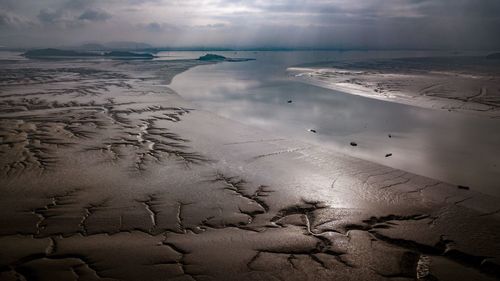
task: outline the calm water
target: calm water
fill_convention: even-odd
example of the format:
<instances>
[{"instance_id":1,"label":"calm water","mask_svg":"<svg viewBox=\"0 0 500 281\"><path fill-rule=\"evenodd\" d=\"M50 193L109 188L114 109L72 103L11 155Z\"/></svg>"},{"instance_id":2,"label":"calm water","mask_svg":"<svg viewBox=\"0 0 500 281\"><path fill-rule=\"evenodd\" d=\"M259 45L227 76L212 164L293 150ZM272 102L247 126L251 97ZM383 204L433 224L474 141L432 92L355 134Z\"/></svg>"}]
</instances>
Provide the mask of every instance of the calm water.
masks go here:
<instances>
[{"instance_id":1,"label":"calm water","mask_svg":"<svg viewBox=\"0 0 500 281\"><path fill-rule=\"evenodd\" d=\"M285 71L288 66L315 61L378 57L424 56L430 54L418 53L320 52L254 52L220 53L224 55L235 57L255 57L256 61L233 63L228 62L194 68L175 77L170 86L180 94L203 108L232 119L289 137L312 143L320 144L353 156L456 184L466 185L477 191L500 196L500 121L457 113L419 108L356 96L295 82ZM200 53L182 53L185 58L196 57ZM349 146L351 141L358 142L358 147ZM307 129L315 129L317 134L310 133ZM385 158L386 153L393 153L391 157ZM288 100L294 101L289 105Z\"/></svg>"}]
</instances>

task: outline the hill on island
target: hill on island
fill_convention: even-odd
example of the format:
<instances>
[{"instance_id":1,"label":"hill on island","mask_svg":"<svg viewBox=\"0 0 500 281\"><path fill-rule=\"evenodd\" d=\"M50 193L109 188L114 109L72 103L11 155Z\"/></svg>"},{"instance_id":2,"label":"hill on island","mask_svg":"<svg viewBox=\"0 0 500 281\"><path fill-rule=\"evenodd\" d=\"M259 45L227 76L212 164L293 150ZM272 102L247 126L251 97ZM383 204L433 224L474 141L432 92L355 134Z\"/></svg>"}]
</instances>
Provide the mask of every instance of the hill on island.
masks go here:
<instances>
[{"instance_id":1,"label":"hill on island","mask_svg":"<svg viewBox=\"0 0 500 281\"><path fill-rule=\"evenodd\" d=\"M198 60L203 61L210 61L219 62L223 61L232 62L238 62L256 60L252 58L228 58L224 56L215 54L206 54L206 55L199 57Z\"/></svg>"},{"instance_id":2,"label":"hill on island","mask_svg":"<svg viewBox=\"0 0 500 281\"><path fill-rule=\"evenodd\" d=\"M207 54L198 58L200 59L198 60L203 61L225 61L227 58L223 56L214 54Z\"/></svg>"},{"instance_id":3,"label":"hill on island","mask_svg":"<svg viewBox=\"0 0 500 281\"><path fill-rule=\"evenodd\" d=\"M22 55L28 58L47 57L82 57L97 56L98 54L87 52L81 52L70 50L65 50L49 48L47 49L43 49L29 50Z\"/></svg>"}]
</instances>

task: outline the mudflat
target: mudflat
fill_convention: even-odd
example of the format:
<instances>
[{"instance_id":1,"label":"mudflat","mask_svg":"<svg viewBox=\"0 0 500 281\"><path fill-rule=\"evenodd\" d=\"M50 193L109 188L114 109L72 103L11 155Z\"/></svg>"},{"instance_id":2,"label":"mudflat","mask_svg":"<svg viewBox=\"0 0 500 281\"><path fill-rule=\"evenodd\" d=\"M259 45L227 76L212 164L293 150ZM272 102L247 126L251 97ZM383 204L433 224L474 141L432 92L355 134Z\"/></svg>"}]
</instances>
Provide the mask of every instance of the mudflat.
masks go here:
<instances>
[{"instance_id":1,"label":"mudflat","mask_svg":"<svg viewBox=\"0 0 500 281\"><path fill-rule=\"evenodd\" d=\"M388 59L379 59L336 62L325 62L295 67L289 69L300 81L357 95L415 106L461 112L494 118L500 118L500 61L486 57L468 56L450 56L448 57L423 57Z\"/></svg>"},{"instance_id":2,"label":"mudflat","mask_svg":"<svg viewBox=\"0 0 500 281\"><path fill-rule=\"evenodd\" d=\"M285 138L252 128L197 108L166 86L175 75L194 66L211 63L197 60L162 61L60 60L4 61L0 62L0 265L0 280L416 280L494 280L500 278L500 200L471 190L347 156L319 146Z\"/></svg>"}]
</instances>

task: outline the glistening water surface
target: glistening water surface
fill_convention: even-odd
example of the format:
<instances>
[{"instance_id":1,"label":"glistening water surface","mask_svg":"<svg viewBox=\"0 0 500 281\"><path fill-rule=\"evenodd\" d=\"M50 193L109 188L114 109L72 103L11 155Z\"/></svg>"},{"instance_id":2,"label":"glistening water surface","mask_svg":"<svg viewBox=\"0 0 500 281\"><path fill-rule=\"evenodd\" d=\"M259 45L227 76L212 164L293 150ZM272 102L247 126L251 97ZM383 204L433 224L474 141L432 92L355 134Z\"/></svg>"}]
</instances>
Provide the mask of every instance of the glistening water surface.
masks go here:
<instances>
[{"instance_id":1,"label":"glistening water surface","mask_svg":"<svg viewBox=\"0 0 500 281\"><path fill-rule=\"evenodd\" d=\"M233 57L255 57L255 61L233 63L229 62L196 67L175 77L170 86L185 98L194 102L203 108L223 116L288 137L322 145L353 156L455 184L469 186L474 190L500 196L500 121L466 114L414 107L356 96L297 82L287 75L286 68L297 64L324 60L359 59L374 57L403 57L407 56L444 55L439 53L369 52L226 52L220 54ZM189 53L185 57L194 57L199 54ZM357 147L351 146L349 142L357 142Z\"/></svg>"}]
</instances>

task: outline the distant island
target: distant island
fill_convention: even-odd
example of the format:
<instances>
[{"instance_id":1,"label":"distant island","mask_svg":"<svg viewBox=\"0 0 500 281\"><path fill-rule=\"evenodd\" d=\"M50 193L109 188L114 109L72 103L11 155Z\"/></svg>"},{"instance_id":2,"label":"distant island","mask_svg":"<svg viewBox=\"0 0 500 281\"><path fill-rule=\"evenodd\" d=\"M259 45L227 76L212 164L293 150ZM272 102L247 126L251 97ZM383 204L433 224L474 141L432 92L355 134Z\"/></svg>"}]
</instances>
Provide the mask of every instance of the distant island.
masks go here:
<instances>
[{"instance_id":1,"label":"distant island","mask_svg":"<svg viewBox=\"0 0 500 281\"><path fill-rule=\"evenodd\" d=\"M485 57L488 59L493 59L500 60L500 53L493 53L488 55Z\"/></svg>"},{"instance_id":2,"label":"distant island","mask_svg":"<svg viewBox=\"0 0 500 281\"><path fill-rule=\"evenodd\" d=\"M199 57L198 60L203 61L210 61L219 62L223 61L232 62L239 62L255 60L256 59L250 58L228 58L220 55L212 54L206 54L206 55Z\"/></svg>"},{"instance_id":3,"label":"distant island","mask_svg":"<svg viewBox=\"0 0 500 281\"><path fill-rule=\"evenodd\" d=\"M105 57L125 58L144 58L151 59L155 57L155 56L149 53L137 53L125 51L112 51L104 54Z\"/></svg>"},{"instance_id":4,"label":"distant island","mask_svg":"<svg viewBox=\"0 0 500 281\"><path fill-rule=\"evenodd\" d=\"M27 58L53 58L76 57L102 57L115 58L138 59L151 59L155 57L155 56L149 53L137 53L125 51L112 51L103 53L91 52L82 52L70 50L64 50L58 49L49 48L43 49L30 50L21 55Z\"/></svg>"},{"instance_id":5,"label":"distant island","mask_svg":"<svg viewBox=\"0 0 500 281\"><path fill-rule=\"evenodd\" d=\"M85 57L98 56L99 54L92 53L88 52L81 52L70 50L65 50L49 48L47 49L42 49L30 50L24 53L23 56L29 58L50 57Z\"/></svg>"},{"instance_id":6,"label":"distant island","mask_svg":"<svg viewBox=\"0 0 500 281\"><path fill-rule=\"evenodd\" d=\"M227 58L223 56L214 54L207 54L198 58L200 59L198 60L203 61L225 61Z\"/></svg>"},{"instance_id":7,"label":"distant island","mask_svg":"<svg viewBox=\"0 0 500 281\"><path fill-rule=\"evenodd\" d=\"M101 52L103 51L86 51L66 50L51 48L45 49L36 49L27 51L21 55L27 58L41 59L60 58L73 58L96 57L100 57L116 59L152 59L156 57L155 55L145 52L116 51ZM208 53L198 58L200 61L223 62L242 62L256 60L253 58L230 58L220 55Z\"/></svg>"}]
</instances>

